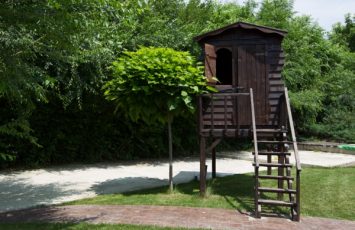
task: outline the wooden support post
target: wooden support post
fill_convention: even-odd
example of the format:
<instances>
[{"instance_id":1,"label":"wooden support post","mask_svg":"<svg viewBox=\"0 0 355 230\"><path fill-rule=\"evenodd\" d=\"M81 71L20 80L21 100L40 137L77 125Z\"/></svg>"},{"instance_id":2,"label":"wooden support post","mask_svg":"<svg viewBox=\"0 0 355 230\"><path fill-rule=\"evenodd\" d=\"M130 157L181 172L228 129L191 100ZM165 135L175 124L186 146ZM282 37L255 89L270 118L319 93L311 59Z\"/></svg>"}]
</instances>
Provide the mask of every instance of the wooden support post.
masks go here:
<instances>
[{"instance_id":1,"label":"wooden support post","mask_svg":"<svg viewBox=\"0 0 355 230\"><path fill-rule=\"evenodd\" d=\"M267 155L267 163L272 163L272 155ZM272 167L267 167L267 175L272 175ZM268 146L267 149L268 152L271 152L272 150L272 148Z\"/></svg>"},{"instance_id":2,"label":"wooden support post","mask_svg":"<svg viewBox=\"0 0 355 230\"><path fill-rule=\"evenodd\" d=\"M205 137L200 136L200 194L201 196L205 196L206 190L206 165L205 167L206 161L206 142Z\"/></svg>"},{"instance_id":3,"label":"wooden support post","mask_svg":"<svg viewBox=\"0 0 355 230\"><path fill-rule=\"evenodd\" d=\"M261 206L258 201L259 199L259 189L258 191L259 183L259 179L258 181L259 173L259 168L257 167L256 166L254 170L255 178L254 199L255 216L255 218L260 218L261 216Z\"/></svg>"},{"instance_id":4,"label":"wooden support post","mask_svg":"<svg viewBox=\"0 0 355 230\"><path fill-rule=\"evenodd\" d=\"M212 178L216 178L216 147L212 149Z\"/></svg>"},{"instance_id":5,"label":"wooden support post","mask_svg":"<svg viewBox=\"0 0 355 230\"><path fill-rule=\"evenodd\" d=\"M283 167L278 167L278 176L284 176L284 172L285 168ZM285 160L284 156L278 156L278 163L281 164L285 164ZM278 181L278 188L283 189L284 187L284 180L280 179ZM278 148L280 152L284 152L285 150L284 146L283 145L282 143ZM278 193L277 196L279 200L283 200L284 194L282 193Z\"/></svg>"},{"instance_id":6,"label":"wooden support post","mask_svg":"<svg viewBox=\"0 0 355 230\"><path fill-rule=\"evenodd\" d=\"M272 163L272 156L271 155L267 155L267 163ZM267 175L271 175L272 173L272 168L271 167L267 167Z\"/></svg>"},{"instance_id":7,"label":"wooden support post","mask_svg":"<svg viewBox=\"0 0 355 230\"><path fill-rule=\"evenodd\" d=\"M300 170L297 170L296 175L296 206L297 204L296 208L297 216L295 217L295 221L300 221Z\"/></svg>"}]
</instances>

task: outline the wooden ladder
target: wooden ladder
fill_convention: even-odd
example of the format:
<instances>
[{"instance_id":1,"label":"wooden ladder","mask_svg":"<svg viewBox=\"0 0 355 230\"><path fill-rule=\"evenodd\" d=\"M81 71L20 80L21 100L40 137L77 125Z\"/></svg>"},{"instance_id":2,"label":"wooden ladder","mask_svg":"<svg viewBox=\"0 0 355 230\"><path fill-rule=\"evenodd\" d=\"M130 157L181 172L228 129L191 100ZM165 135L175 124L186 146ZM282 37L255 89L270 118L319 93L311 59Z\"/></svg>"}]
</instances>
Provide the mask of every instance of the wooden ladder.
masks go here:
<instances>
[{"instance_id":1,"label":"wooden ladder","mask_svg":"<svg viewBox=\"0 0 355 230\"><path fill-rule=\"evenodd\" d=\"M253 97L253 92L250 88L250 97L252 121L252 125L254 148L254 163L253 163L255 175L254 195L255 207L255 218L261 218L261 208L263 205L268 206L285 206L290 208L292 220L296 221L300 221L300 177L301 167L298 154L298 151L290 105L289 101L287 88L285 88L285 92L280 99L285 106L285 117L288 122L279 124L279 127L268 129L256 129L254 104ZM290 162L289 158L291 154L288 145L292 145L294 150L296 173L296 178L292 176L291 170L293 166ZM265 180L272 180L277 181L277 187L263 187L262 185ZM267 175L259 175L259 167L267 167ZM267 155L267 162L259 162L259 155ZM275 199L263 198L270 193L276 194ZM258 151L259 145L267 146L265 151ZM277 175L273 175L273 169L277 168ZM287 197L283 195L287 193ZM276 163L274 158L277 158Z\"/></svg>"}]
</instances>

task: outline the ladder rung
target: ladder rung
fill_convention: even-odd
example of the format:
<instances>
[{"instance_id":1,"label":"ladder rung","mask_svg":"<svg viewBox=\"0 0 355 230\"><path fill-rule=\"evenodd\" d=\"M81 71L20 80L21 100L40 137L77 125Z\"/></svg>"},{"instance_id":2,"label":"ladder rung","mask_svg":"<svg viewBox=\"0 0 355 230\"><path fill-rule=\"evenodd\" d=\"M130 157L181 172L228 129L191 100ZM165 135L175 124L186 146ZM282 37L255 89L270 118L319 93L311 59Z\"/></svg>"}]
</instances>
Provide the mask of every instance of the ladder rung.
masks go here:
<instances>
[{"instance_id":1,"label":"ladder rung","mask_svg":"<svg viewBox=\"0 0 355 230\"><path fill-rule=\"evenodd\" d=\"M278 155L282 156L287 155L291 155L291 153L289 152L258 152L258 155ZM252 152L253 156L255 153L256 152Z\"/></svg>"},{"instance_id":2,"label":"ladder rung","mask_svg":"<svg viewBox=\"0 0 355 230\"><path fill-rule=\"evenodd\" d=\"M294 142L290 141L277 141L263 140L259 140L256 142L264 144L291 144Z\"/></svg>"},{"instance_id":3,"label":"ladder rung","mask_svg":"<svg viewBox=\"0 0 355 230\"><path fill-rule=\"evenodd\" d=\"M287 131L288 130L280 129L256 129L256 132L263 133L286 133Z\"/></svg>"},{"instance_id":4,"label":"ladder rung","mask_svg":"<svg viewBox=\"0 0 355 230\"><path fill-rule=\"evenodd\" d=\"M272 205L286 206L290 206L291 207L297 205L294 203L283 201L275 200L259 199L258 202L259 204Z\"/></svg>"},{"instance_id":5,"label":"ladder rung","mask_svg":"<svg viewBox=\"0 0 355 230\"><path fill-rule=\"evenodd\" d=\"M287 164L271 163L259 163L259 166L270 167L292 167L292 166L291 164ZM255 163L253 163L253 166L255 166Z\"/></svg>"},{"instance_id":6,"label":"ladder rung","mask_svg":"<svg viewBox=\"0 0 355 230\"><path fill-rule=\"evenodd\" d=\"M295 194L296 192L296 190L288 189L275 188L259 187L258 190L262 192L268 192L283 193L290 193Z\"/></svg>"},{"instance_id":7,"label":"ladder rung","mask_svg":"<svg viewBox=\"0 0 355 230\"><path fill-rule=\"evenodd\" d=\"M285 176L280 176L264 175L259 175L258 178L261 179L271 179L286 180L294 180L294 178L293 177Z\"/></svg>"}]
</instances>

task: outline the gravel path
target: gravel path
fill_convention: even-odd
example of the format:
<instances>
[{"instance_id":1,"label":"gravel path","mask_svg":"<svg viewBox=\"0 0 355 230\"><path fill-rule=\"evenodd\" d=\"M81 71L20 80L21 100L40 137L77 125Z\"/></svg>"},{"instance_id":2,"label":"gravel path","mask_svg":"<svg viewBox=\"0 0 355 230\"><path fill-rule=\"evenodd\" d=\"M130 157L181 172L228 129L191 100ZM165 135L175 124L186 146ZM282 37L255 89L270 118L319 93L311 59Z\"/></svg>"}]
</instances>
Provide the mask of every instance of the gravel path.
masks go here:
<instances>
[{"instance_id":1,"label":"gravel path","mask_svg":"<svg viewBox=\"0 0 355 230\"><path fill-rule=\"evenodd\" d=\"M36 170L31 170L11 172L0 172L0 212L32 207L43 204L47 205L54 204L85 198L92 197L98 194L103 194L124 192L165 185L167 184L168 174L168 162L160 161L151 162L124 162L112 164L78 165L73 165L65 167L55 167ZM243 152L237 153L220 153L217 162L217 176L222 176L252 172L253 168L251 163L252 157L250 152ZM302 164L324 166L328 167L333 166L355 164L355 155L350 155L304 151L300 151L300 157ZM174 162L174 183L180 183L187 182L192 180L199 175L199 162L198 158L187 158L178 160ZM208 170L212 169L208 160Z\"/></svg>"}]
</instances>

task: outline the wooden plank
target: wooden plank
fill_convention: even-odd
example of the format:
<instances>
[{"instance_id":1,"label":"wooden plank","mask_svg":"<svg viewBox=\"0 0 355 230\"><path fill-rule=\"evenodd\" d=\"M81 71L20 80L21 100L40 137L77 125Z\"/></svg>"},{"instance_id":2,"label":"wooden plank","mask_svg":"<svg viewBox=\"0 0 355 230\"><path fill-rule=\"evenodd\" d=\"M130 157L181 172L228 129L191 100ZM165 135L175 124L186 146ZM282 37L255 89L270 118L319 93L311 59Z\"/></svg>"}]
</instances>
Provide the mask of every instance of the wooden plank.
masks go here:
<instances>
[{"instance_id":1,"label":"wooden plank","mask_svg":"<svg viewBox=\"0 0 355 230\"><path fill-rule=\"evenodd\" d=\"M268 76L270 80L272 79L281 80L281 72L273 72L271 73L269 72Z\"/></svg>"},{"instance_id":2,"label":"wooden plank","mask_svg":"<svg viewBox=\"0 0 355 230\"><path fill-rule=\"evenodd\" d=\"M281 152L265 151L261 151L257 153L260 155L291 155L291 153L289 152ZM251 153L254 154L254 152Z\"/></svg>"},{"instance_id":3,"label":"wooden plank","mask_svg":"<svg viewBox=\"0 0 355 230\"><path fill-rule=\"evenodd\" d=\"M222 139L215 139L211 145L212 146L209 146L206 150L206 152L214 151L212 150L215 149L216 146L220 143Z\"/></svg>"},{"instance_id":4,"label":"wooden plank","mask_svg":"<svg viewBox=\"0 0 355 230\"><path fill-rule=\"evenodd\" d=\"M215 104L214 112L217 113L222 113L220 114L224 113L223 114L226 112L227 113L232 113L234 112L233 107L230 106L226 107L228 106L224 106L224 105L228 105L224 103L223 105L223 108L222 106L218 106ZM206 109L204 113L208 114L209 113L211 112L211 108L209 107L208 106L207 111Z\"/></svg>"},{"instance_id":5,"label":"wooden plank","mask_svg":"<svg viewBox=\"0 0 355 230\"><path fill-rule=\"evenodd\" d=\"M213 124L213 127L223 128L226 124L225 124L224 120L214 120L214 122L213 122L210 120L205 120L202 122L204 126L212 126ZM227 122L227 126L233 126L237 125L235 123L231 121L227 121Z\"/></svg>"},{"instance_id":6,"label":"wooden plank","mask_svg":"<svg viewBox=\"0 0 355 230\"><path fill-rule=\"evenodd\" d=\"M249 135L249 129L232 129L234 128L224 129L223 127L219 129L216 128L212 130L210 129L203 129L200 135L206 137L238 137L236 136L243 137L248 137Z\"/></svg>"},{"instance_id":7,"label":"wooden plank","mask_svg":"<svg viewBox=\"0 0 355 230\"><path fill-rule=\"evenodd\" d=\"M268 55L269 57L277 59L275 58L285 58L285 54L284 53L279 51L280 52L270 52L269 50Z\"/></svg>"},{"instance_id":8,"label":"wooden plank","mask_svg":"<svg viewBox=\"0 0 355 230\"><path fill-rule=\"evenodd\" d=\"M264 179L279 180L279 179L286 180L294 180L294 178L289 176L281 176L265 175L261 175L260 174L259 179Z\"/></svg>"},{"instance_id":9,"label":"wooden plank","mask_svg":"<svg viewBox=\"0 0 355 230\"><path fill-rule=\"evenodd\" d=\"M292 144L292 141L283 141L267 140L258 140L258 143L269 144Z\"/></svg>"},{"instance_id":10,"label":"wooden plank","mask_svg":"<svg viewBox=\"0 0 355 230\"><path fill-rule=\"evenodd\" d=\"M296 190L290 189L275 188L259 187L259 191L263 192L267 192L282 193L290 193L295 194L296 192Z\"/></svg>"},{"instance_id":11,"label":"wooden plank","mask_svg":"<svg viewBox=\"0 0 355 230\"><path fill-rule=\"evenodd\" d=\"M279 100L269 100L269 104L272 106L276 106L275 105L277 106L279 104Z\"/></svg>"},{"instance_id":12,"label":"wooden plank","mask_svg":"<svg viewBox=\"0 0 355 230\"><path fill-rule=\"evenodd\" d=\"M270 63L270 69L269 73L273 73L278 72L276 73L281 73L283 66L283 64L278 64Z\"/></svg>"},{"instance_id":13,"label":"wooden plank","mask_svg":"<svg viewBox=\"0 0 355 230\"><path fill-rule=\"evenodd\" d=\"M204 122L206 120L213 121L211 120L220 121L227 119L228 120L232 120L232 114L214 113L213 114L213 119L211 118L212 114L212 113L207 113L209 114L204 114L203 117Z\"/></svg>"},{"instance_id":14,"label":"wooden plank","mask_svg":"<svg viewBox=\"0 0 355 230\"><path fill-rule=\"evenodd\" d=\"M292 164L286 164L270 163L259 163L259 166L268 167L292 167Z\"/></svg>"},{"instance_id":15,"label":"wooden plank","mask_svg":"<svg viewBox=\"0 0 355 230\"><path fill-rule=\"evenodd\" d=\"M205 75L207 78L208 82L212 83L216 83L216 81L212 78L216 77L216 62L217 56L215 51L215 47L213 45L205 43L204 52L205 50Z\"/></svg>"},{"instance_id":16,"label":"wooden plank","mask_svg":"<svg viewBox=\"0 0 355 230\"><path fill-rule=\"evenodd\" d=\"M202 98L200 95L198 98L198 111L199 109L198 114L198 128L200 132L201 130L202 128L203 130L203 117L202 112L203 114L202 102Z\"/></svg>"},{"instance_id":17,"label":"wooden plank","mask_svg":"<svg viewBox=\"0 0 355 230\"><path fill-rule=\"evenodd\" d=\"M272 99L279 100L280 96L284 93L278 92L269 92L269 99Z\"/></svg>"},{"instance_id":18,"label":"wooden plank","mask_svg":"<svg viewBox=\"0 0 355 230\"><path fill-rule=\"evenodd\" d=\"M246 67L246 59L245 61L246 55L246 51L244 47L240 46L237 48L238 62L238 68L237 66L238 74L238 80L237 78L238 86L240 86L246 88L248 83L246 77L245 79ZM244 108L245 100L246 99L240 98L236 98L236 107L238 108L237 113L237 119L236 119L240 125L244 124L245 122L245 117L240 108Z\"/></svg>"},{"instance_id":19,"label":"wooden plank","mask_svg":"<svg viewBox=\"0 0 355 230\"><path fill-rule=\"evenodd\" d=\"M264 55L258 58L262 59L260 61L261 70L260 68L260 76L262 80L262 85L263 91L261 101L262 99L263 107L263 120L262 124L266 124L268 123L269 111L269 103L268 99L269 89L268 70L268 65L266 65L266 53L265 45L259 47L264 53Z\"/></svg>"},{"instance_id":20,"label":"wooden plank","mask_svg":"<svg viewBox=\"0 0 355 230\"><path fill-rule=\"evenodd\" d=\"M277 106L270 106L270 109L271 113L276 113L277 111Z\"/></svg>"},{"instance_id":21,"label":"wooden plank","mask_svg":"<svg viewBox=\"0 0 355 230\"><path fill-rule=\"evenodd\" d=\"M270 90L271 92L274 91L279 91L277 92L282 91L284 90L284 86L283 85L281 86L270 86Z\"/></svg>"},{"instance_id":22,"label":"wooden plank","mask_svg":"<svg viewBox=\"0 0 355 230\"><path fill-rule=\"evenodd\" d=\"M288 95L288 91L286 87L285 88L285 97L287 112L291 134L292 140L295 156L296 165L296 169L299 171L301 170L301 166L298 154L298 148L297 143L294 126L292 114L290 106L289 96Z\"/></svg>"},{"instance_id":23,"label":"wooden plank","mask_svg":"<svg viewBox=\"0 0 355 230\"><path fill-rule=\"evenodd\" d=\"M295 219L296 221L300 221L300 172L301 171L297 170L296 175L296 188L297 192L296 195L296 205L297 203L296 209L297 215Z\"/></svg>"},{"instance_id":24,"label":"wooden plank","mask_svg":"<svg viewBox=\"0 0 355 230\"><path fill-rule=\"evenodd\" d=\"M216 150L214 147L212 150L212 178L216 178Z\"/></svg>"},{"instance_id":25,"label":"wooden plank","mask_svg":"<svg viewBox=\"0 0 355 230\"><path fill-rule=\"evenodd\" d=\"M294 206L294 203L290 202L275 200L259 199L259 201L258 201L260 204L269 205L286 206Z\"/></svg>"},{"instance_id":26,"label":"wooden plank","mask_svg":"<svg viewBox=\"0 0 355 230\"><path fill-rule=\"evenodd\" d=\"M283 65L285 64L285 60L282 58L268 58L267 63L271 65Z\"/></svg>"},{"instance_id":27,"label":"wooden plank","mask_svg":"<svg viewBox=\"0 0 355 230\"><path fill-rule=\"evenodd\" d=\"M252 123L253 134L254 146L254 161L256 169L258 166L259 168L258 155L258 144L256 130L256 123L255 116L254 103L253 90L254 89L250 88L250 103ZM255 185L258 186L258 185L259 184Z\"/></svg>"},{"instance_id":28,"label":"wooden plank","mask_svg":"<svg viewBox=\"0 0 355 230\"><path fill-rule=\"evenodd\" d=\"M276 80L278 79L270 79L269 82L270 85L274 86L275 85L279 85L284 86L284 84L282 80L280 79Z\"/></svg>"}]
</instances>

